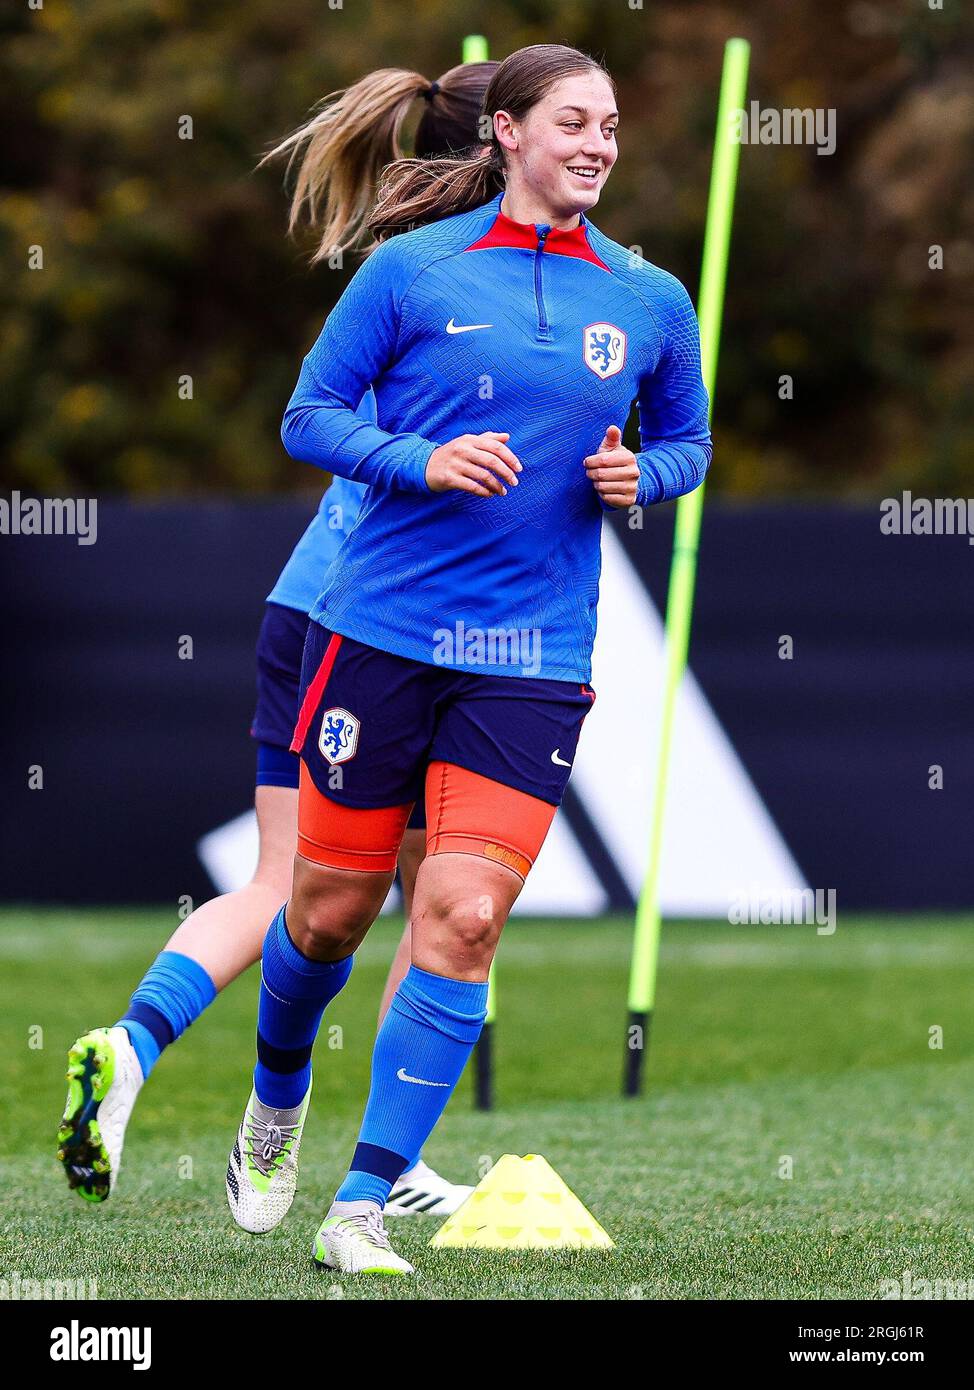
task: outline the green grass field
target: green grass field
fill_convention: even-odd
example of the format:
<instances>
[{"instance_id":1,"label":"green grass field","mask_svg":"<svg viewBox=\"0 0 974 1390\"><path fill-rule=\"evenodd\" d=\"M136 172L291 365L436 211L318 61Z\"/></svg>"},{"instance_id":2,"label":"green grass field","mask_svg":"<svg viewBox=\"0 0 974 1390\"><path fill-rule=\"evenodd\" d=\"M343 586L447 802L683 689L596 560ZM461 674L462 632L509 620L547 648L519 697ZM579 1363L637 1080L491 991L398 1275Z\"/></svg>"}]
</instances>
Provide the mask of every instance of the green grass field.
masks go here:
<instances>
[{"instance_id":1,"label":"green grass field","mask_svg":"<svg viewBox=\"0 0 974 1390\"><path fill-rule=\"evenodd\" d=\"M300 1190L287 1220L271 1235L249 1238L232 1225L223 1192L226 1157L250 1086L257 972L237 982L161 1061L142 1094L131 1123L120 1186L106 1205L93 1209L69 1192L54 1155L67 1045L85 1028L116 1021L134 984L174 924L160 911L7 911L0 913L0 968L4 982L2 1097L3 1216L0 1248L4 1277L95 1279L100 1298L876 1298L884 1278L974 1279L974 1209L970 1180L974 1075L974 921L955 919L842 920L831 938L810 927L677 924L666 927L647 1094L640 1102L619 1099L629 922L511 924L499 951L496 1113L477 1114L466 1076L426 1154L447 1176L473 1181L503 1152L544 1154L618 1242L611 1254L434 1252L424 1248L440 1223L431 1217L390 1220L395 1244L421 1271L416 1281L340 1280L312 1268L309 1244L352 1150L365 1093L376 1007L399 925L382 922L363 948L349 987L328 1013L316 1054L315 1098L304 1144ZM928 1046L933 1027L943 1028L943 1049ZM340 1047L329 1046L328 1027L341 1027ZM794 1176L779 1176L787 1154Z\"/></svg>"}]
</instances>

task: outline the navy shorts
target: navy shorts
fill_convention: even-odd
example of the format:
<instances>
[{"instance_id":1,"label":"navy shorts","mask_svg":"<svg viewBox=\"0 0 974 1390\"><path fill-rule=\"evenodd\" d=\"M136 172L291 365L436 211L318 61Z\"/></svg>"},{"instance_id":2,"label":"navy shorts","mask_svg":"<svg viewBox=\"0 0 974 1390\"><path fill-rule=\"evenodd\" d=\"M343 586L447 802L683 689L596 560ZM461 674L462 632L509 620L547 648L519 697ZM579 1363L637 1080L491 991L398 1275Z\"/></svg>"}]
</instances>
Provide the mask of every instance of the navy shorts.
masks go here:
<instances>
[{"instance_id":1,"label":"navy shorts","mask_svg":"<svg viewBox=\"0 0 974 1390\"><path fill-rule=\"evenodd\" d=\"M448 762L557 806L565 791L583 720L596 697L588 685L561 681L468 673L391 654L332 633L312 621L308 629L302 676L302 704L292 749L301 755L318 790L329 799L357 809L422 804L426 769L430 762Z\"/></svg>"},{"instance_id":2,"label":"navy shorts","mask_svg":"<svg viewBox=\"0 0 974 1390\"><path fill-rule=\"evenodd\" d=\"M282 605L267 603L257 642L257 704L250 733L258 742L256 785L282 786L297 789L299 784L299 759L290 749L298 717L303 654L309 626L319 630L303 613ZM408 822L410 829L425 829L425 808L420 797Z\"/></svg>"},{"instance_id":3,"label":"navy shorts","mask_svg":"<svg viewBox=\"0 0 974 1390\"><path fill-rule=\"evenodd\" d=\"M273 603L267 603L257 642L257 703L250 733L259 743L280 750L289 750L297 717L303 651L308 628L307 614ZM294 781L285 784L297 787L297 764L291 755L294 766Z\"/></svg>"}]
</instances>

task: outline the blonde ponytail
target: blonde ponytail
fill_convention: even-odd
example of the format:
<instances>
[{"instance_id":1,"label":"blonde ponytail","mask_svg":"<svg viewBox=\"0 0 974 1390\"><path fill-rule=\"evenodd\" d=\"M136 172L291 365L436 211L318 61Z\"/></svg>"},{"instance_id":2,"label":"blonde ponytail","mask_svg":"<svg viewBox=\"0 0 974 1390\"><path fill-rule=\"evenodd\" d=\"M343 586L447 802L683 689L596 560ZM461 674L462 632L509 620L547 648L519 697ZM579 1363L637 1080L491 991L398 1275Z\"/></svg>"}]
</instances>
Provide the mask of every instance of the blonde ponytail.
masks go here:
<instances>
[{"instance_id":1,"label":"blonde ponytail","mask_svg":"<svg viewBox=\"0 0 974 1390\"><path fill-rule=\"evenodd\" d=\"M318 246L311 260L312 265L340 251L354 247L363 232L381 171L392 161L401 160L400 131L412 101L429 90L431 84L421 74L403 69L380 69L343 91L325 97L316 115L265 154L258 167L283 154L288 154L287 176L298 165L291 197L288 231L293 234L303 216L319 234Z\"/></svg>"}]
</instances>

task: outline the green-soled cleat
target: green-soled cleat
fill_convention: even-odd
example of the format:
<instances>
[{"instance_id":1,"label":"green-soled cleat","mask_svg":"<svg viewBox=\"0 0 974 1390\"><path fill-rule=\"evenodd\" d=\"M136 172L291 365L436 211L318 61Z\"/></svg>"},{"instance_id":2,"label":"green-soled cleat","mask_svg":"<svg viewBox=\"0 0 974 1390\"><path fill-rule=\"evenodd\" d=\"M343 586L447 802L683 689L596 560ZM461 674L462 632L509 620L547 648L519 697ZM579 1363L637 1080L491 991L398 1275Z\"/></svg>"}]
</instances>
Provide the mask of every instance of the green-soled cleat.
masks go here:
<instances>
[{"instance_id":1,"label":"green-soled cleat","mask_svg":"<svg viewBox=\"0 0 974 1390\"><path fill-rule=\"evenodd\" d=\"M120 1167L125 1130L143 1079L141 1068L126 1029L119 1027L93 1030L77 1039L68 1053L68 1094L57 1138L57 1157L64 1167L69 1186L88 1202L99 1203L105 1201L113 1191Z\"/></svg>"},{"instance_id":2,"label":"green-soled cleat","mask_svg":"<svg viewBox=\"0 0 974 1390\"><path fill-rule=\"evenodd\" d=\"M312 1254L315 1264L321 1268L351 1274L406 1275L415 1273L414 1267L394 1252L384 1227L382 1211L372 1201L335 1202L315 1236Z\"/></svg>"}]
</instances>

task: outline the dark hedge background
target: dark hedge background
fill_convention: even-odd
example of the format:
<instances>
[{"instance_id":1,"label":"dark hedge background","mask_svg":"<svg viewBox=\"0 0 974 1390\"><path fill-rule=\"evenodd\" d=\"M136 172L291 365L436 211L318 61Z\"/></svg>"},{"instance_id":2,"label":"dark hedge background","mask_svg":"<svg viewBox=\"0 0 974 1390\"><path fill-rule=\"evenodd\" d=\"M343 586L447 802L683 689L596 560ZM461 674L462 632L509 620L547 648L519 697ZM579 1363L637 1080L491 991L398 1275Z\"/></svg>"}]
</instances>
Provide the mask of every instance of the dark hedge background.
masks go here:
<instances>
[{"instance_id":1,"label":"dark hedge background","mask_svg":"<svg viewBox=\"0 0 974 1390\"><path fill-rule=\"evenodd\" d=\"M318 98L378 65L409 65L434 78L458 60L464 33L485 32L494 58L536 41L565 41L605 57L620 85L623 153L595 219L605 231L679 274L695 294L718 79L724 39L739 32L753 42L750 94L764 106L835 107L839 145L831 158L804 146L744 148L718 396L713 490L749 496L839 494L873 498L909 487L919 494L967 495L974 447L974 294L974 21L956 0L932 10L927 0L749 0L745 3L631 0L421 0L331 0L80 0L34 8L18 0L0 18L0 126L3 136L0 236L5 272L0 281L0 436L3 486L48 493L260 492L320 487L321 478L285 457L277 428L302 355L352 269L306 271L303 251L286 240L281 171L252 171L267 144L299 122ZM794 400L777 398L781 373L794 376ZM945 269L928 268L929 246L944 246ZM193 375L194 400L179 400L178 378ZM44 270L27 269L29 247L43 247ZM194 139L178 139L178 120L192 115Z\"/></svg>"}]
</instances>

